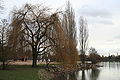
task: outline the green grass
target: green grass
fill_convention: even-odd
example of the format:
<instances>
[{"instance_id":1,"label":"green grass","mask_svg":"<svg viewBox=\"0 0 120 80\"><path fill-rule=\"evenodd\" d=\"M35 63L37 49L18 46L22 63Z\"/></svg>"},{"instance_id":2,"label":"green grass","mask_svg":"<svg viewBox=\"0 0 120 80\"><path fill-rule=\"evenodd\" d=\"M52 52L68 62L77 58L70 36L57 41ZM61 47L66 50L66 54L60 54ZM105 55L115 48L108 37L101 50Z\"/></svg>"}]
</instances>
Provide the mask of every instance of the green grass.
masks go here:
<instances>
[{"instance_id":1,"label":"green grass","mask_svg":"<svg viewBox=\"0 0 120 80\"><path fill-rule=\"evenodd\" d=\"M23 65L22 66L18 65L12 65L7 67L9 68L6 70L0 70L0 80L39 80L38 77L38 72L40 68L32 68L31 66Z\"/></svg>"}]
</instances>

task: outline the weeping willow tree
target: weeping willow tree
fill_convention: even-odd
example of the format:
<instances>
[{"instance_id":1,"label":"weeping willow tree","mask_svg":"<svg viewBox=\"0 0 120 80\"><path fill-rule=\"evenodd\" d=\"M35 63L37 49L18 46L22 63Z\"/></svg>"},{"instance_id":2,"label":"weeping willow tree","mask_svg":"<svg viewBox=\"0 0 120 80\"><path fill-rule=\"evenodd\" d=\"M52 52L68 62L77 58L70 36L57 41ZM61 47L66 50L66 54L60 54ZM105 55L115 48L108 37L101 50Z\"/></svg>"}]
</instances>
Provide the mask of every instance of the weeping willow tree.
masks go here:
<instances>
[{"instance_id":1,"label":"weeping willow tree","mask_svg":"<svg viewBox=\"0 0 120 80\"><path fill-rule=\"evenodd\" d=\"M32 60L33 58L32 66L35 67L37 66L37 60L38 54L43 52L44 51L49 47L51 46L49 44L45 45L44 44L48 41L47 34L47 29L54 23L51 20L51 16L49 12L49 8L39 5L34 5L26 4L24 7L19 10L15 10L13 14L13 17L12 22L10 26L11 26L11 36L9 36L10 42L14 45L12 46L16 54L16 48L20 47L21 46L17 44L20 43L24 43L24 44L23 48L27 46L29 46L29 48L32 52ZM14 40L11 40L12 39Z\"/></svg>"}]
</instances>

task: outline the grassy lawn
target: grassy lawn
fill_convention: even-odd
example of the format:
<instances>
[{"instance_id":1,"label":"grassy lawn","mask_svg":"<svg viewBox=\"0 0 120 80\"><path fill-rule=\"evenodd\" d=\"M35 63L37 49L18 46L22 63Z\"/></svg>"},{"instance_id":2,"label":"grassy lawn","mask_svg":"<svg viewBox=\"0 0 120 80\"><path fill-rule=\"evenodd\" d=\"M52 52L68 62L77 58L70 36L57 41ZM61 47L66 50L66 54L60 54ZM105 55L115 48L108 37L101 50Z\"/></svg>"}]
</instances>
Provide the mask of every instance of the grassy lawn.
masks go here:
<instances>
[{"instance_id":1,"label":"grassy lawn","mask_svg":"<svg viewBox=\"0 0 120 80\"><path fill-rule=\"evenodd\" d=\"M40 68L33 68L30 66L26 65L22 66L24 65L20 66L22 65L10 65L12 66L8 66L8 70L0 70L0 80L39 80L38 77L38 72Z\"/></svg>"}]
</instances>

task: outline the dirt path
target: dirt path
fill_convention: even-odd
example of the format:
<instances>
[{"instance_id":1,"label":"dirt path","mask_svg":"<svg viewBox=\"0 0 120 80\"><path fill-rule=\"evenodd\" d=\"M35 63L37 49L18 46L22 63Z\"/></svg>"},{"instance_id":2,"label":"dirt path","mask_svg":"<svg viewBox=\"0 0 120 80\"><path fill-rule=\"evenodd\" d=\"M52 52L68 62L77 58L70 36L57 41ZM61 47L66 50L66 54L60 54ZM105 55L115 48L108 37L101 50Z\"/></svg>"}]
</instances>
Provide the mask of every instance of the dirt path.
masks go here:
<instances>
[{"instance_id":1,"label":"dirt path","mask_svg":"<svg viewBox=\"0 0 120 80\"><path fill-rule=\"evenodd\" d=\"M27 60L26 62L24 61L18 61L10 62L10 64L15 65L32 65L32 60ZM46 62L39 61L39 62L36 63L38 64L46 64ZM56 64L58 63L52 62L49 64ZM0 62L0 64L1 64L1 63Z\"/></svg>"}]
</instances>

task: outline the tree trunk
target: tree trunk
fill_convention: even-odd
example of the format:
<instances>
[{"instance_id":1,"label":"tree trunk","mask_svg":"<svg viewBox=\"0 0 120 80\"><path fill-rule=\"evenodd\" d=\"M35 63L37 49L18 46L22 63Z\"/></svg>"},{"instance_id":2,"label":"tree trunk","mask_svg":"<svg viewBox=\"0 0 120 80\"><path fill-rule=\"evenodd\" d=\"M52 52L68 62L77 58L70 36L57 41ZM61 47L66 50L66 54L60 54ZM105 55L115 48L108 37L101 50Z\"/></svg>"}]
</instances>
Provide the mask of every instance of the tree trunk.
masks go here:
<instances>
[{"instance_id":1,"label":"tree trunk","mask_svg":"<svg viewBox=\"0 0 120 80\"><path fill-rule=\"evenodd\" d=\"M81 57L82 64L85 64L85 54L83 53L82 52Z\"/></svg>"},{"instance_id":2,"label":"tree trunk","mask_svg":"<svg viewBox=\"0 0 120 80\"><path fill-rule=\"evenodd\" d=\"M36 67L37 65L37 53L36 49L32 49L33 51L32 50L33 54L32 58L33 57L32 67Z\"/></svg>"},{"instance_id":3,"label":"tree trunk","mask_svg":"<svg viewBox=\"0 0 120 80\"><path fill-rule=\"evenodd\" d=\"M4 71L6 67L5 66L5 61L3 61L2 68Z\"/></svg>"},{"instance_id":4,"label":"tree trunk","mask_svg":"<svg viewBox=\"0 0 120 80\"><path fill-rule=\"evenodd\" d=\"M86 63L85 62L85 57L83 53L82 58L82 64Z\"/></svg>"},{"instance_id":5,"label":"tree trunk","mask_svg":"<svg viewBox=\"0 0 120 80\"><path fill-rule=\"evenodd\" d=\"M82 70L82 80L85 80L85 72L86 71Z\"/></svg>"}]
</instances>

